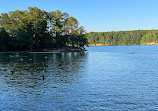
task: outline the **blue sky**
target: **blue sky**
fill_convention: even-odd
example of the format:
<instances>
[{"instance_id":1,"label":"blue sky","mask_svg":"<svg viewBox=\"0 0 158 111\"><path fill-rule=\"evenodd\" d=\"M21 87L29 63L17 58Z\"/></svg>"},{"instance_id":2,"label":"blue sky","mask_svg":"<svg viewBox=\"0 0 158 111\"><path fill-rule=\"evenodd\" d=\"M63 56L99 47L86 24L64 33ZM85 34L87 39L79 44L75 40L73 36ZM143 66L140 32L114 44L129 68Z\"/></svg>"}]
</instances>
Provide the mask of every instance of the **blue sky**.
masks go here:
<instances>
[{"instance_id":1,"label":"blue sky","mask_svg":"<svg viewBox=\"0 0 158 111\"><path fill-rule=\"evenodd\" d=\"M61 10L62 12L66 12L77 19L79 21L80 25L84 26L88 33L89 32L91 31L96 32L115 31L130 30L137 30L139 29L144 30L158 29L158 0L0 0L0 13L3 13L16 10L25 10L29 6L33 7L37 7L41 9L46 11L50 11Z\"/></svg>"}]
</instances>

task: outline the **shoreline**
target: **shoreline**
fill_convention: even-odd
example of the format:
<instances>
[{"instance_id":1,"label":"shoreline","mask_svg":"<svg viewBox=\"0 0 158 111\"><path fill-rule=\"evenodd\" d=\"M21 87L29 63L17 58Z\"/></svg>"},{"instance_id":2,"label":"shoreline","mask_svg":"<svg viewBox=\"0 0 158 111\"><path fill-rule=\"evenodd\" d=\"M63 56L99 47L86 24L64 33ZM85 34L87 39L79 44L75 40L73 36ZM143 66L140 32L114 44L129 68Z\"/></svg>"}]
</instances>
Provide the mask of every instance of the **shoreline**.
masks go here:
<instances>
[{"instance_id":1,"label":"shoreline","mask_svg":"<svg viewBox=\"0 0 158 111\"><path fill-rule=\"evenodd\" d=\"M84 48L70 47L63 47L65 48L50 50L43 50L39 51L41 50L35 51L37 50L29 51L12 51L0 52L1 53L44 53L42 54L47 53L55 53L70 52L81 52L88 51ZM101 44L89 44L88 47L91 46L132 46L137 44L129 45L115 45ZM152 42L151 43L141 44L137 46L146 45L158 45L158 43Z\"/></svg>"},{"instance_id":2,"label":"shoreline","mask_svg":"<svg viewBox=\"0 0 158 111\"><path fill-rule=\"evenodd\" d=\"M63 48L51 50L39 50L25 51L12 51L0 52L1 53L44 53L42 54L47 53L56 53L69 52L81 52L88 51L84 48L70 47L63 47Z\"/></svg>"},{"instance_id":3,"label":"shoreline","mask_svg":"<svg viewBox=\"0 0 158 111\"><path fill-rule=\"evenodd\" d=\"M114 45L102 44L98 43L100 44L90 44L87 46L130 46L128 45ZM154 42L150 42L152 43L141 44L137 44L139 45L158 45L158 43ZM136 45L136 44L130 44L132 45Z\"/></svg>"}]
</instances>

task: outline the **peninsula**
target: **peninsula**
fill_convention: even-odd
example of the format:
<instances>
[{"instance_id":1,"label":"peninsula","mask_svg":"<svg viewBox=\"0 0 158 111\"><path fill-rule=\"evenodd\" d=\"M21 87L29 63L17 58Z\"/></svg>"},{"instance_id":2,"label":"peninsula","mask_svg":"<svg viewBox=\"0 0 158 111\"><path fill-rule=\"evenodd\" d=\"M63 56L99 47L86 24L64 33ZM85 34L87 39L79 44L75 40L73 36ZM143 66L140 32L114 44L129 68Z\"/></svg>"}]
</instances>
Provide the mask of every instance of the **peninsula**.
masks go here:
<instances>
[{"instance_id":1,"label":"peninsula","mask_svg":"<svg viewBox=\"0 0 158 111\"><path fill-rule=\"evenodd\" d=\"M60 10L47 12L36 7L28 7L28 9L26 10L21 10L11 11L8 13L1 13L0 18L0 51L2 52L7 51L5 52L12 51L21 51L46 52L57 51L55 50L62 51L84 51L84 46L89 44L88 43L87 39L85 36L85 30L83 26L79 26L79 23L76 18L72 17L68 13L59 11Z\"/></svg>"}]
</instances>

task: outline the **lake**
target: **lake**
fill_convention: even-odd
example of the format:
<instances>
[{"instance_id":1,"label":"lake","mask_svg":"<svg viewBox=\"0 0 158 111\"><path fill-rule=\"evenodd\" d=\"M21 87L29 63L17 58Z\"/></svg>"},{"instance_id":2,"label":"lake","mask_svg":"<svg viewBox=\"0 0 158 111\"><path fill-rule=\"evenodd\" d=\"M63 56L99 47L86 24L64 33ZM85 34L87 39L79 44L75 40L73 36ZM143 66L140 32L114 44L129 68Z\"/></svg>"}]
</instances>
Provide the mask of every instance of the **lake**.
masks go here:
<instances>
[{"instance_id":1,"label":"lake","mask_svg":"<svg viewBox=\"0 0 158 111\"><path fill-rule=\"evenodd\" d=\"M10 110L15 111L41 110L62 111L148 111L158 111L158 45L150 46L141 46L99 46L85 47L89 51L83 52L66 52L54 54L39 54L17 53L0 53L0 110L6 111Z\"/></svg>"}]
</instances>

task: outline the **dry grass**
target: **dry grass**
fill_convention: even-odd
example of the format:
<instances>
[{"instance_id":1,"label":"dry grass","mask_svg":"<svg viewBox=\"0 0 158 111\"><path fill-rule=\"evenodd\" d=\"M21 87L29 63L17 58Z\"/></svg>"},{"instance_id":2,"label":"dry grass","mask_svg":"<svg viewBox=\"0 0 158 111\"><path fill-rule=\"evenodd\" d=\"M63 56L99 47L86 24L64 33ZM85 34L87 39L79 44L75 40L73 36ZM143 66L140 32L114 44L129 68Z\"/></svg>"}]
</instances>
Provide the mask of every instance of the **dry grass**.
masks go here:
<instances>
[{"instance_id":1,"label":"dry grass","mask_svg":"<svg viewBox=\"0 0 158 111\"><path fill-rule=\"evenodd\" d=\"M99 44L90 44L87 46L108 46L108 44L103 44L97 43Z\"/></svg>"},{"instance_id":2,"label":"dry grass","mask_svg":"<svg viewBox=\"0 0 158 111\"><path fill-rule=\"evenodd\" d=\"M158 45L158 43L154 42L150 42L152 43L146 43L146 45Z\"/></svg>"}]
</instances>

